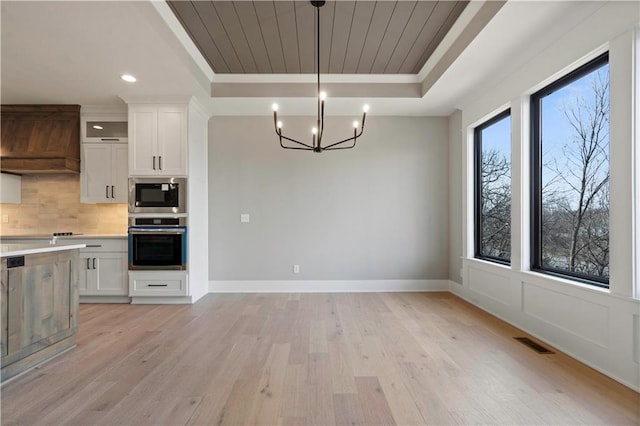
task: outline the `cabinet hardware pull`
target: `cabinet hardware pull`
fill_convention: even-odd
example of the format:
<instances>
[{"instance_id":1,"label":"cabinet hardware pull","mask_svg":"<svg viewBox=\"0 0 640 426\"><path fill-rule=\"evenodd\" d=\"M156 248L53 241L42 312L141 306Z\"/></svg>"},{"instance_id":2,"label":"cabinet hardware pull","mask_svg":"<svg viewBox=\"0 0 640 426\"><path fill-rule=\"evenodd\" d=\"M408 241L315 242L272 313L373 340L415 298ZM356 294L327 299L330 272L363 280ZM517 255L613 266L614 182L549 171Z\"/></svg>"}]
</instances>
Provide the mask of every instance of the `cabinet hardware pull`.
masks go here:
<instances>
[{"instance_id":1,"label":"cabinet hardware pull","mask_svg":"<svg viewBox=\"0 0 640 426\"><path fill-rule=\"evenodd\" d=\"M108 185L105 187L106 191L106 198L109 198L109 192Z\"/></svg>"},{"instance_id":2,"label":"cabinet hardware pull","mask_svg":"<svg viewBox=\"0 0 640 426\"><path fill-rule=\"evenodd\" d=\"M111 198L115 198L114 191L114 187L112 184L111 189Z\"/></svg>"},{"instance_id":3,"label":"cabinet hardware pull","mask_svg":"<svg viewBox=\"0 0 640 426\"><path fill-rule=\"evenodd\" d=\"M87 260L87 269L91 269L90 266L90 258L85 259Z\"/></svg>"},{"instance_id":4,"label":"cabinet hardware pull","mask_svg":"<svg viewBox=\"0 0 640 426\"><path fill-rule=\"evenodd\" d=\"M153 156L153 170L156 170L156 156Z\"/></svg>"},{"instance_id":5,"label":"cabinet hardware pull","mask_svg":"<svg viewBox=\"0 0 640 426\"><path fill-rule=\"evenodd\" d=\"M85 246L88 248L94 248L101 247L103 246L98 244L94 245L88 244Z\"/></svg>"},{"instance_id":6,"label":"cabinet hardware pull","mask_svg":"<svg viewBox=\"0 0 640 426\"><path fill-rule=\"evenodd\" d=\"M102 141L118 141L121 139L117 138L101 138Z\"/></svg>"},{"instance_id":7,"label":"cabinet hardware pull","mask_svg":"<svg viewBox=\"0 0 640 426\"><path fill-rule=\"evenodd\" d=\"M148 284L148 287L166 287L169 285L167 284Z\"/></svg>"},{"instance_id":8,"label":"cabinet hardware pull","mask_svg":"<svg viewBox=\"0 0 640 426\"><path fill-rule=\"evenodd\" d=\"M96 258L93 258L93 269L96 269Z\"/></svg>"},{"instance_id":9,"label":"cabinet hardware pull","mask_svg":"<svg viewBox=\"0 0 640 426\"><path fill-rule=\"evenodd\" d=\"M162 170L162 156L159 156L159 170Z\"/></svg>"}]
</instances>

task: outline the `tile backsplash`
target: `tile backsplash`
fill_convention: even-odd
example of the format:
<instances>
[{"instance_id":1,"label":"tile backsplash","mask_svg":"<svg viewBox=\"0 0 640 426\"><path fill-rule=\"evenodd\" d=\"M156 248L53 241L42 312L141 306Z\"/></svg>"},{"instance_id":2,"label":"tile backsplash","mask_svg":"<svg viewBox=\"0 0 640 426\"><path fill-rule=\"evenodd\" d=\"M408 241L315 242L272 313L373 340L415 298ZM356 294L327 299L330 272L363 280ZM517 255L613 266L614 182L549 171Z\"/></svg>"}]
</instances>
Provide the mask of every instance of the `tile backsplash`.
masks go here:
<instances>
[{"instance_id":1,"label":"tile backsplash","mask_svg":"<svg viewBox=\"0 0 640 426\"><path fill-rule=\"evenodd\" d=\"M54 232L69 232L85 234L127 234L127 204L80 204L80 175L66 174L41 174L39 175L23 175L21 192L22 204L0 204L0 211L3 219L0 225L0 235L5 236L52 234ZM4 222L8 215L8 224Z\"/></svg>"}]
</instances>

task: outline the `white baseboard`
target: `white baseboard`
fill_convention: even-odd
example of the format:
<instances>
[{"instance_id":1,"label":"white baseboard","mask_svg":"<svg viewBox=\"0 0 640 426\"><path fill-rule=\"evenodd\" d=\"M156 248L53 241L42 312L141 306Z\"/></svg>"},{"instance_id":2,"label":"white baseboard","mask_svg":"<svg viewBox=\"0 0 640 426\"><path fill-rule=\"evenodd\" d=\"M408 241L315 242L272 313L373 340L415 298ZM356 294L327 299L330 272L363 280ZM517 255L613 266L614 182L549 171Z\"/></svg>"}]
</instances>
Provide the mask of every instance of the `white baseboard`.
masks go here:
<instances>
[{"instance_id":1,"label":"white baseboard","mask_svg":"<svg viewBox=\"0 0 640 426\"><path fill-rule=\"evenodd\" d=\"M209 293L328 293L351 292L424 292L449 291L450 280L240 280L232 281L209 281Z\"/></svg>"},{"instance_id":2,"label":"white baseboard","mask_svg":"<svg viewBox=\"0 0 640 426\"><path fill-rule=\"evenodd\" d=\"M131 302L131 298L127 296L79 296L79 303L109 303L124 304L128 304Z\"/></svg>"}]
</instances>

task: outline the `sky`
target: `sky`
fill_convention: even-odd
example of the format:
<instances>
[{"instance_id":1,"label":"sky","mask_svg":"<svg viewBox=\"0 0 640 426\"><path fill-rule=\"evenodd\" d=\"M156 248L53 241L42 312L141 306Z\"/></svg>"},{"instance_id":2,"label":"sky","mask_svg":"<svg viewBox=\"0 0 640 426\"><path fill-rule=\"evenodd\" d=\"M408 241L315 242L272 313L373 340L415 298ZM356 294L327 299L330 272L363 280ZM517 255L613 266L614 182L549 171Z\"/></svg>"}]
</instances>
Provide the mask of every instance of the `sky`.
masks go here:
<instances>
[{"instance_id":1,"label":"sky","mask_svg":"<svg viewBox=\"0 0 640 426\"><path fill-rule=\"evenodd\" d=\"M593 77L593 72L579 79L543 98L542 105L542 140L543 164L553 159L558 159L560 166L566 166L562 160L565 156L563 149L564 145L572 140L573 130L563 111L563 106L575 102L576 96L581 96L588 101L592 99L591 90L591 81ZM511 155L511 120L510 115L482 130L482 138L483 152L495 148L509 159ZM554 173L546 167L543 173L543 186L553 178ZM605 75L609 74L609 64L600 67L596 72Z\"/></svg>"}]
</instances>

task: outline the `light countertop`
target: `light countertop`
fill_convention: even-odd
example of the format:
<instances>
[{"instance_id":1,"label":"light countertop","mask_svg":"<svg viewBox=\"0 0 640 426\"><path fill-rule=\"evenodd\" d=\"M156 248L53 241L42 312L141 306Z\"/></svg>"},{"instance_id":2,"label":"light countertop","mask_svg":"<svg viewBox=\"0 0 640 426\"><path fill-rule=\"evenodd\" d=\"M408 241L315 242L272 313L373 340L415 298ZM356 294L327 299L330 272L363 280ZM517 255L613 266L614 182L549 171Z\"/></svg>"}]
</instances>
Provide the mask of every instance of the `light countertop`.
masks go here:
<instances>
[{"instance_id":1,"label":"light countertop","mask_svg":"<svg viewBox=\"0 0 640 426\"><path fill-rule=\"evenodd\" d=\"M86 244L64 243L49 244L43 243L33 243L29 244L25 243L26 244L0 244L0 257L5 257L18 256L48 252L77 249L85 248Z\"/></svg>"},{"instance_id":2,"label":"light countertop","mask_svg":"<svg viewBox=\"0 0 640 426\"><path fill-rule=\"evenodd\" d=\"M56 240L72 240L95 239L115 239L126 238L129 236L126 234L75 234L68 236L56 236ZM3 240L49 240L53 238L53 235L49 234L45 235L44 234L40 235L12 235L0 236L0 241Z\"/></svg>"}]
</instances>

